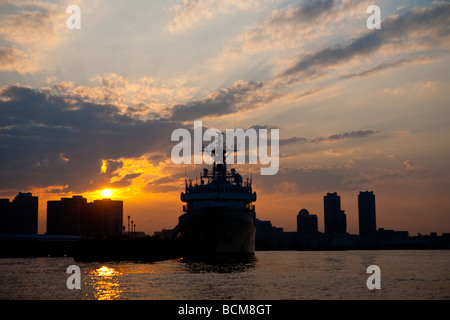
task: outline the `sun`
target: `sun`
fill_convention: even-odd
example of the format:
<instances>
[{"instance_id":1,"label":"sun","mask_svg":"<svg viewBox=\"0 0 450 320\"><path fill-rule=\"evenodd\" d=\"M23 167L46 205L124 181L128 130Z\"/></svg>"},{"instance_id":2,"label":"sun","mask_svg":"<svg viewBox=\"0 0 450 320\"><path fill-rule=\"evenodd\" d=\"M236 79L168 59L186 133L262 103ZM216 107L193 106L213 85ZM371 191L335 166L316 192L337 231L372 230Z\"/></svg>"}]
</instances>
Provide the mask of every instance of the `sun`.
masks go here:
<instances>
[{"instance_id":1,"label":"sun","mask_svg":"<svg viewBox=\"0 0 450 320\"><path fill-rule=\"evenodd\" d=\"M110 189L106 189L105 187L105 189L101 191L101 195L106 198L111 198L112 194L112 190Z\"/></svg>"}]
</instances>

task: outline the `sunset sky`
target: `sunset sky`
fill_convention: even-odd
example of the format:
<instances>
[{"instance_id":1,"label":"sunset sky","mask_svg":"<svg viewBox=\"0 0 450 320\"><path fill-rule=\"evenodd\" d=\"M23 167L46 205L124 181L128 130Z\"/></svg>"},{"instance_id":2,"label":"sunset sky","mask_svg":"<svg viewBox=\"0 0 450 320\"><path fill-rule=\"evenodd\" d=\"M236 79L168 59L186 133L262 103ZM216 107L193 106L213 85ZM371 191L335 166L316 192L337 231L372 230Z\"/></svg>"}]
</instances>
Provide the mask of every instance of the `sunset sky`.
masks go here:
<instances>
[{"instance_id":1,"label":"sunset sky","mask_svg":"<svg viewBox=\"0 0 450 320\"><path fill-rule=\"evenodd\" d=\"M296 231L296 215L302 207L319 216L319 230L323 231L323 196L328 192L337 192L347 216L347 232L358 234L357 194L369 189L376 194L377 228L411 231L409 235L450 232L450 5L449 1L269 0L110 0L78 1L0 0L0 198L12 198L20 191L39 195L39 233L46 233L46 201L83 194L90 201L101 198L103 189L112 189L112 199L124 200L124 218L130 214L138 230L151 234L164 228L174 228L183 210L179 195L184 189L185 173L195 180L205 165L174 165L171 160L171 133L178 128L193 129L194 120L201 120L205 128L229 129L238 128L278 128L280 133L280 168L275 176L260 176L258 165L235 165L244 176L251 174L258 199L255 203L257 217L287 231ZM381 8L381 29L368 30L366 8L374 4ZM81 10L81 29L69 30L66 25L69 5L78 5Z\"/></svg>"}]
</instances>

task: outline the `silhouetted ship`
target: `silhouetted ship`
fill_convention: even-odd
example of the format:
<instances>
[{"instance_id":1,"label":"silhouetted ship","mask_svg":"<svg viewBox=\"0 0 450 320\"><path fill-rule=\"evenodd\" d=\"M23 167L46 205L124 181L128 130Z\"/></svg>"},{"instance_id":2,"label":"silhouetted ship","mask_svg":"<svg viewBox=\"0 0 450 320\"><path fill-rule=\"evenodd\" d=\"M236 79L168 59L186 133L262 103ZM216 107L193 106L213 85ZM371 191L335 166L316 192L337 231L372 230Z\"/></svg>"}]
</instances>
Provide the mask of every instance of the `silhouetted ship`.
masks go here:
<instances>
[{"instance_id":1,"label":"silhouetted ship","mask_svg":"<svg viewBox=\"0 0 450 320\"><path fill-rule=\"evenodd\" d=\"M184 214L179 217L178 229L183 246L185 255L200 256L244 256L253 255L255 250L255 206L251 204L256 200L256 192L252 192L251 180L244 183L242 177L234 168L228 172L224 153L223 164L213 164L211 173L205 168L200 178L200 184L192 185L192 180L186 181L185 192L181 192L181 200L187 204L183 206Z\"/></svg>"}]
</instances>

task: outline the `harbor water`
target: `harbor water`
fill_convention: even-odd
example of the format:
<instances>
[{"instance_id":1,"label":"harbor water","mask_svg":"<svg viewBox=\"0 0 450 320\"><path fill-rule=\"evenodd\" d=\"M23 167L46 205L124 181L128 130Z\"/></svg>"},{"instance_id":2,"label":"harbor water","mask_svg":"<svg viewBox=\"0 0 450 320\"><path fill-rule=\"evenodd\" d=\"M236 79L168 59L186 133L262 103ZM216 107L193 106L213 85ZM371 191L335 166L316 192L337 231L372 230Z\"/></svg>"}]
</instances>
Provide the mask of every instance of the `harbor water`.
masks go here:
<instances>
[{"instance_id":1,"label":"harbor water","mask_svg":"<svg viewBox=\"0 0 450 320\"><path fill-rule=\"evenodd\" d=\"M276 300L287 299L292 300L315 299L384 299L395 300L399 299L444 300L450 299L450 250L394 250L362 251L257 251L254 258L249 260L212 262L198 261L187 261L183 259L174 259L150 263L136 262L78 263L70 257L56 258L28 258L0 259L0 299L26 300L30 299L83 300L123 299L128 300L187 300L191 299L200 300ZM367 281L371 274L366 271L371 264L380 267L380 289L368 289ZM80 289L68 289L67 280L72 274L67 272L67 268L73 264L80 268Z\"/></svg>"}]
</instances>

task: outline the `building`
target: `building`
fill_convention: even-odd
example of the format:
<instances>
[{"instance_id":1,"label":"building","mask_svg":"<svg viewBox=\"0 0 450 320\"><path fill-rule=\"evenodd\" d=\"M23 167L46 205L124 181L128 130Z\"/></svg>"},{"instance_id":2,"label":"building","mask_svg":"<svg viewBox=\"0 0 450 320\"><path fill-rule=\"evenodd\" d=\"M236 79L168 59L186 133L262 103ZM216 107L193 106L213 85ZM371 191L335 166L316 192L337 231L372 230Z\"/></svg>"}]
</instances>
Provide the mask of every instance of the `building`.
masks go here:
<instances>
[{"instance_id":1,"label":"building","mask_svg":"<svg viewBox=\"0 0 450 320\"><path fill-rule=\"evenodd\" d=\"M86 222L89 208L88 207L87 200L81 196L74 196L71 198L62 198L58 201L47 201L47 234L54 235L85 235L89 234Z\"/></svg>"},{"instance_id":2,"label":"building","mask_svg":"<svg viewBox=\"0 0 450 320\"><path fill-rule=\"evenodd\" d=\"M54 235L74 235L94 237L114 237L122 235L123 217L123 201L111 200L112 199L95 200L89 204L86 199L81 196L74 196L71 198L61 198L61 200L47 202L47 234Z\"/></svg>"},{"instance_id":3,"label":"building","mask_svg":"<svg viewBox=\"0 0 450 320\"><path fill-rule=\"evenodd\" d=\"M336 192L332 193L328 193L324 198L324 219L325 235L335 235L346 234L346 217L345 212L341 209L340 196L338 196Z\"/></svg>"},{"instance_id":4,"label":"building","mask_svg":"<svg viewBox=\"0 0 450 320\"><path fill-rule=\"evenodd\" d=\"M375 200L375 196L372 191L366 191L364 192L360 191L358 198L358 205L359 227L359 236L369 236L373 235L377 232L376 227L376 219Z\"/></svg>"},{"instance_id":5,"label":"building","mask_svg":"<svg viewBox=\"0 0 450 320\"><path fill-rule=\"evenodd\" d=\"M6 233L12 233L12 215L10 207L11 207L11 204L9 199L0 199L0 234Z\"/></svg>"},{"instance_id":6,"label":"building","mask_svg":"<svg viewBox=\"0 0 450 320\"><path fill-rule=\"evenodd\" d=\"M278 228L272 225L271 221L267 221L256 219L255 221L256 233L255 237L256 247L259 248L269 249L273 249L280 246L283 241L283 228Z\"/></svg>"},{"instance_id":7,"label":"building","mask_svg":"<svg viewBox=\"0 0 450 320\"><path fill-rule=\"evenodd\" d=\"M318 234L318 222L317 215L313 215L309 214L308 210L304 209L301 209L298 214L297 217L297 232L300 237L300 238L312 235Z\"/></svg>"},{"instance_id":8,"label":"building","mask_svg":"<svg viewBox=\"0 0 450 320\"><path fill-rule=\"evenodd\" d=\"M101 200L94 200L93 205L92 211L91 222L93 226L92 235L97 236L119 236L122 234L123 216L123 201L107 199Z\"/></svg>"},{"instance_id":9,"label":"building","mask_svg":"<svg viewBox=\"0 0 450 320\"><path fill-rule=\"evenodd\" d=\"M164 240L170 240L174 238L175 231L173 230L175 229L163 229L160 231L155 231L153 237L157 239Z\"/></svg>"},{"instance_id":10,"label":"building","mask_svg":"<svg viewBox=\"0 0 450 320\"><path fill-rule=\"evenodd\" d=\"M17 234L38 234L38 197L32 195L32 193L25 193L19 192L12 202L7 199L0 199L0 233Z\"/></svg>"}]
</instances>

